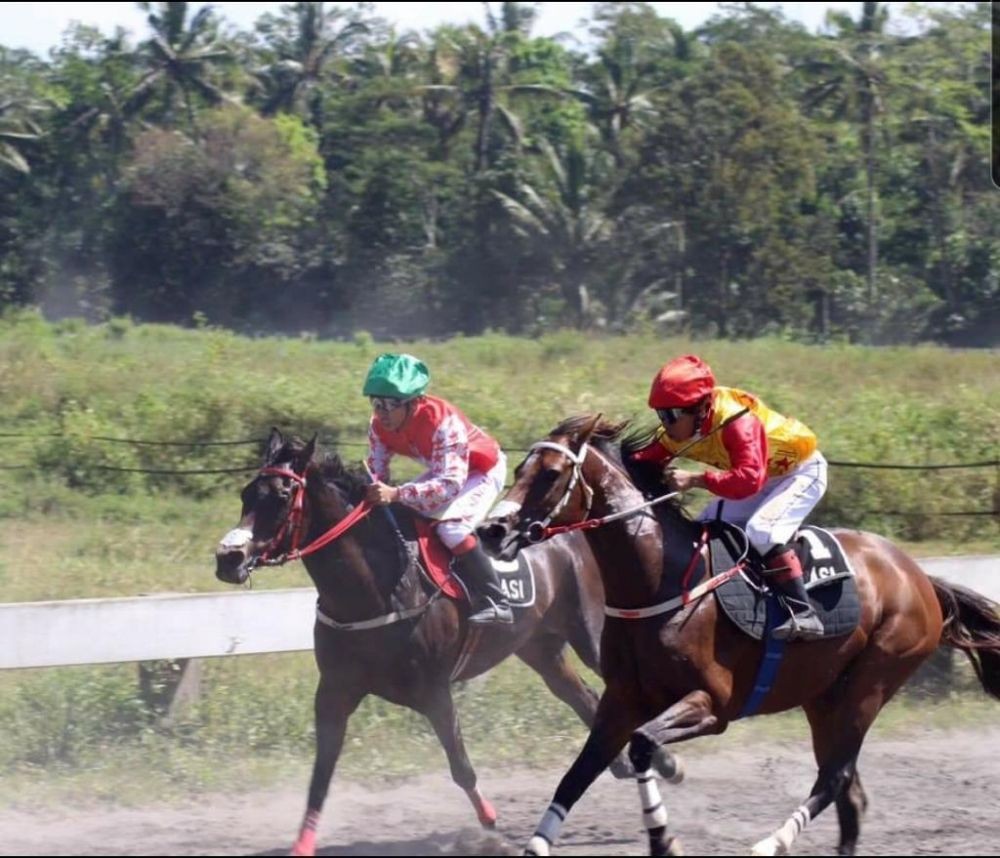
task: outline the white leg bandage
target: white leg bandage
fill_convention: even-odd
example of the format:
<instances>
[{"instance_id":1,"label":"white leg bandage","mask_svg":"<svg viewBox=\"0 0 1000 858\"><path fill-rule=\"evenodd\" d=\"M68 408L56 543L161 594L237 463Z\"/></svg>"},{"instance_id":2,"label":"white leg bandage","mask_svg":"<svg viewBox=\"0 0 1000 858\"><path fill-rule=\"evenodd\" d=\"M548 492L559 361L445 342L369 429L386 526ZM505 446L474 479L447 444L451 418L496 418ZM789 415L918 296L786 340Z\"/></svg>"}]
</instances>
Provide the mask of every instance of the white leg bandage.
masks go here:
<instances>
[{"instance_id":1,"label":"white leg bandage","mask_svg":"<svg viewBox=\"0 0 1000 858\"><path fill-rule=\"evenodd\" d=\"M655 776L651 769L637 775L637 784L642 810L644 826L648 829L666 827L668 820L667 809L663 803Z\"/></svg>"}]
</instances>

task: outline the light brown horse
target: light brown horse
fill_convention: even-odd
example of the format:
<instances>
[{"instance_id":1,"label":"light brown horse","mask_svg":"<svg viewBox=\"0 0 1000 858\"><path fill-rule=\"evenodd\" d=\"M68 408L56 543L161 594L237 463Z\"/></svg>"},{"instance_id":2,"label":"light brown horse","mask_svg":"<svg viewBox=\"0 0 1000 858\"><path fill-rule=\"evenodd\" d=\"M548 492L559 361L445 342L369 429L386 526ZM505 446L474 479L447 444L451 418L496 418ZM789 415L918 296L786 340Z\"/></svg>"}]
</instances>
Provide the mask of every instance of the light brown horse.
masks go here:
<instances>
[{"instance_id":1,"label":"light brown horse","mask_svg":"<svg viewBox=\"0 0 1000 858\"><path fill-rule=\"evenodd\" d=\"M866 801L856 764L863 740L880 710L920 664L942 644L961 649L971 658L985 691L1000 699L1000 616L997 605L973 592L927 576L912 558L884 538L860 531L835 531L853 566L861 608L860 625L843 637L789 645L775 682L759 711L763 715L802 706L809 720L819 772L810 795L779 828L753 846L753 855L784 854L804 827L833 801L837 805L841 832L839 853L854 854ZM722 732L738 717L753 688L763 646L722 616L715 599L710 596L642 620L608 616L601 643L601 663L606 685L587 744L560 783L525 854L547 854L568 812L626 741L636 770L651 854L668 854L678 846L667 834L667 815L653 777L646 775L652 753L665 744ZM646 500L637 483L649 489L661 476L628 459L641 439L621 436L629 424L609 425L595 417L568 419L534 447L515 473L515 483L506 495L505 516L483 523L479 534L507 559L552 526L597 519L633 510ZM702 527L675 508L656 515L645 509L585 532L600 566L607 604L623 610L656 606L678 591L682 575L687 571Z\"/></svg>"},{"instance_id":2,"label":"light brown horse","mask_svg":"<svg viewBox=\"0 0 1000 858\"><path fill-rule=\"evenodd\" d=\"M446 597L432 598L398 529L406 527L409 509L393 505L393 517L378 509L321 549L305 557L303 562L319 593L314 652L320 675L315 700L316 754L305 817L292 854L311 854L315 851L316 827L343 743L348 719L369 693L424 714L431 723L447 755L454 782L466 792L483 826L492 827L498 817L478 788L476 774L466 754L450 684L480 675L514 653L541 675L549 689L572 708L588 726L593 720L599 695L583 681L569 660L567 649L571 647L588 667L599 672L598 649L603 617L601 580L587 543L576 533L538 547L530 554L536 594L532 605L515 609L515 623L471 630L466 621L469 606ZM226 583L243 584L262 555L287 553L300 534L306 546L346 519L361 501L368 480L360 468L347 468L337 456L314 457L315 446L272 430L261 471L243 490L240 525L224 537L216 552L216 576ZM654 766L675 783L682 775L673 757L664 750ZM621 778L635 774L627 757L617 752L613 772Z\"/></svg>"}]
</instances>

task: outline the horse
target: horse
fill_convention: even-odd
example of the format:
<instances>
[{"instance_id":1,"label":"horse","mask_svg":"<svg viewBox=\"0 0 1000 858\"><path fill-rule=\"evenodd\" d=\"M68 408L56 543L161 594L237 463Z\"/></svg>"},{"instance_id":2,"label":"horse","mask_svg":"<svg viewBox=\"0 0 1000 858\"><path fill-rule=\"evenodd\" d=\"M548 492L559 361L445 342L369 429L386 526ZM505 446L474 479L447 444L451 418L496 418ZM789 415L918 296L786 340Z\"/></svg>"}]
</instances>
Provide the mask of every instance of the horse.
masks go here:
<instances>
[{"instance_id":1,"label":"horse","mask_svg":"<svg viewBox=\"0 0 1000 858\"><path fill-rule=\"evenodd\" d=\"M318 594L313 650L320 675L315 697L316 750L305 815L291 854L314 854L317 825L342 746L349 717L370 693L425 715L446 752L454 782L465 791L483 827L494 828L498 814L477 787L477 777L466 753L450 687L453 681L467 680L490 669L513 653L540 675L551 692L570 706L586 725L592 724L599 696L581 678L568 659L567 644L589 668L599 673L599 641L603 620L601 579L586 541L573 535L531 550L535 597L531 607L515 608L516 622L510 626L468 627L468 604L446 597L426 585L401 531L414 523L409 509L396 505L361 518L334 541L323 542L361 512L366 476L359 468L347 468L336 453L317 457L315 438L307 443L271 430L261 470L241 491L242 510L238 527L222 538L216 552L216 577L223 582L243 585L259 562L294 556L300 537L311 543L300 552ZM655 761L662 776L676 783L684 776L679 762L666 752ZM622 744L612 770L617 777L635 776Z\"/></svg>"},{"instance_id":2,"label":"horse","mask_svg":"<svg viewBox=\"0 0 1000 858\"><path fill-rule=\"evenodd\" d=\"M646 778L651 753L667 744L723 732L752 698L763 646L723 616L716 598L706 598L715 580L696 551L705 532L703 523L689 520L675 499L651 511L650 495L663 492L661 468L629 459L651 436L626 423L612 424L590 415L567 419L529 450L497 515L480 524L479 535L501 558L510 559L526 546L554 532L583 527L598 562L608 605L601 647L601 671L607 685L584 748L561 781L524 854L548 855L566 815L625 742L635 769L651 855L674 854L681 846L667 834L667 814L654 780ZM840 830L839 854L854 854L867 801L856 764L864 738L879 712L916 668L941 645L957 648L970 657L985 693L1000 700L1000 606L972 591L926 575L912 558L885 538L862 531L835 530L835 534L853 567L860 610L858 625L843 636L788 644L773 684L756 711L763 715L801 707L809 720L818 775L809 796L781 826L751 847L754 855L785 854L806 825L833 802L837 807ZM705 583L687 591L684 581Z\"/></svg>"}]
</instances>

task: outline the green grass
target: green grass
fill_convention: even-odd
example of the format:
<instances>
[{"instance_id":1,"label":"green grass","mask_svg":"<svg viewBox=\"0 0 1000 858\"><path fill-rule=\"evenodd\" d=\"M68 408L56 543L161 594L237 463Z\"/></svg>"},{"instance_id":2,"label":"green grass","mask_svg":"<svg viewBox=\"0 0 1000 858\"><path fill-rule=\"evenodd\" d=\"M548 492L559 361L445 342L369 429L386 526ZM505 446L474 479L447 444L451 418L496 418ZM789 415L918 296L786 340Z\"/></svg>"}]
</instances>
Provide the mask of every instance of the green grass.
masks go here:
<instances>
[{"instance_id":1,"label":"green grass","mask_svg":"<svg viewBox=\"0 0 1000 858\"><path fill-rule=\"evenodd\" d=\"M30 313L0 319L0 416L6 433L0 458L0 602L225 590L214 578L214 544L237 520L243 475L163 475L108 472L101 467L199 469L258 465L256 445L228 447L166 447L107 444L93 435L174 441L263 438L270 427L334 441L346 459L360 459L369 410L359 388L371 359L382 350L408 350L429 363L435 392L452 399L512 450L512 458L569 414L600 411L611 419L645 418L649 379L667 358L696 350L712 364L721 382L755 391L774 407L804 419L817 433L828 459L893 463L962 462L996 458L1000 437L1000 373L995 353L919 348L813 347L780 341L702 342L646 336L606 337L560 332L529 341L494 335L443 342L375 343L362 334L349 343L240 337L224 331L193 331L117 320L93 328L72 321L51 326ZM294 770L304 777L312 754L311 709L316 670L308 653L206 661L203 702L170 730L157 727L156 715L139 696L135 665L0 673L0 799L29 801L66 791L119 801L133 795L186 796L194 791L265 782ZM936 517L932 512L997 508L999 469L932 471L864 471L833 468L829 495L814 518L826 524L862 527L893 537L916 556L1000 550L997 518ZM472 757L549 765L570 759L584 737L582 728L527 669L512 662L458 692ZM414 714L371 699L355 715L341 767L342 775L363 774L372 766L396 776L445 765L432 731ZM935 719L986 717L978 701L964 698L939 704L896 703L883 722ZM257 588L308 586L300 565L260 573ZM798 716L780 716L735 726L732 731L800 729ZM922 510L921 517L885 516L883 510Z\"/></svg>"}]
</instances>

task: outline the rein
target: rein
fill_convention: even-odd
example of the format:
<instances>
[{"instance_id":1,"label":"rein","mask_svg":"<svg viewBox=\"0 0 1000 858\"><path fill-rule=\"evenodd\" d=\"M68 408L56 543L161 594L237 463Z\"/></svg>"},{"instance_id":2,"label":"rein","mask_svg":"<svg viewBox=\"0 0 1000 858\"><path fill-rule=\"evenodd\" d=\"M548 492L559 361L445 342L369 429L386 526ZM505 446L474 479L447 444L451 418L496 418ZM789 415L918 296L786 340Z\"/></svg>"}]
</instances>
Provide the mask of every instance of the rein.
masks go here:
<instances>
[{"instance_id":1,"label":"rein","mask_svg":"<svg viewBox=\"0 0 1000 858\"><path fill-rule=\"evenodd\" d=\"M346 516L306 546L299 549L303 526L306 477L289 469L274 467L264 467L259 473L263 476L281 476L291 480L295 487L289 514L275 536L268 544L258 560L251 563L251 569L257 566L276 566L308 556L322 549L340 537L370 513L373 508L364 500ZM379 628L420 616L437 600L442 591L440 587L431 597L416 607L390 613L366 620L351 622L339 622L326 615L321 609L317 599L316 620L336 631L361 631ZM271 558L270 553L281 545L285 535L291 533L291 546L287 553ZM389 514L398 535L398 527Z\"/></svg>"},{"instance_id":2,"label":"rein","mask_svg":"<svg viewBox=\"0 0 1000 858\"><path fill-rule=\"evenodd\" d=\"M636 513L679 495L679 491L663 495L627 510L594 519L588 518L593 498L593 491L582 477L582 466L590 449L587 443L583 444L579 452L575 453L567 446L552 441L543 441L532 445L530 452L541 449L552 449L568 457L574 466L573 474L561 498L544 520L533 522L529 527L526 535L530 542L537 543L557 534L581 530L593 529L630 516ZM583 521L564 525L549 526L549 522L563 510L570 498L578 481L585 491L586 503Z\"/></svg>"},{"instance_id":3,"label":"rein","mask_svg":"<svg viewBox=\"0 0 1000 858\"><path fill-rule=\"evenodd\" d=\"M255 565L276 566L308 556L322 549L342 535L371 512L372 507L363 501L344 518L303 548L299 549L303 528L303 513L306 483L306 477L288 469L273 467L265 467L260 471L260 475L269 476L280 476L290 479L295 485L291 508L287 517L278 532L265 548ZM289 530L291 534L291 546L287 553L272 558L270 553L279 547Z\"/></svg>"}]
</instances>

